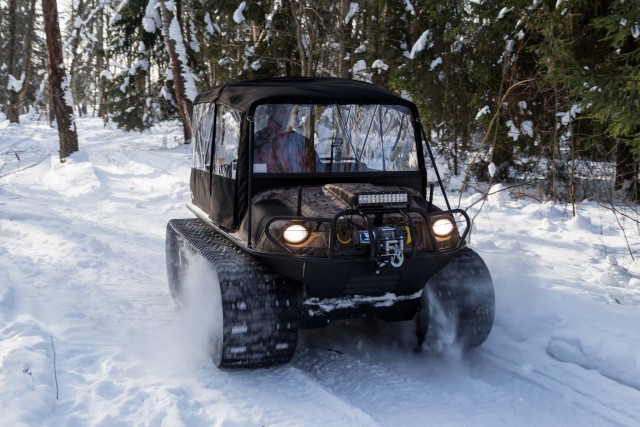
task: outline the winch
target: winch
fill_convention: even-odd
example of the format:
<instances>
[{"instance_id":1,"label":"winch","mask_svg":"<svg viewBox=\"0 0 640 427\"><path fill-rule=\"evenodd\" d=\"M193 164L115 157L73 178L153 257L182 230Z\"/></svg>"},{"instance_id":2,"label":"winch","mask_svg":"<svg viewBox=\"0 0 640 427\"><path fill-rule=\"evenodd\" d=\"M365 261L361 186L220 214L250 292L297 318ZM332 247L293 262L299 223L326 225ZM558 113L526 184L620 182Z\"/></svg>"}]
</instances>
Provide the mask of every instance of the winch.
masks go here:
<instances>
[{"instance_id":1,"label":"winch","mask_svg":"<svg viewBox=\"0 0 640 427\"><path fill-rule=\"evenodd\" d=\"M375 254L378 268L382 267L389 263L394 267L400 267L404 261L404 249L408 236L408 226L380 226L373 229L373 236L369 236L369 231L365 230L359 230L354 232L353 240L356 245L370 245L373 241L373 247L376 252Z\"/></svg>"}]
</instances>

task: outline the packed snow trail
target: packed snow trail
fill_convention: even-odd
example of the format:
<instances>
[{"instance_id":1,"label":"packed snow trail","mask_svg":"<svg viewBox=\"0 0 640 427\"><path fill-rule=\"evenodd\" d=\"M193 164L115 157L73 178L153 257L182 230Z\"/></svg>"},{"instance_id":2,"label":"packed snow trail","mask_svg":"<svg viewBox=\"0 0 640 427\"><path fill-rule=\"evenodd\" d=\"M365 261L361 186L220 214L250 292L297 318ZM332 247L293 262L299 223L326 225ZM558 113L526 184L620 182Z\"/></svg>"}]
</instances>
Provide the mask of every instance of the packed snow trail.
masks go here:
<instances>
[{"instance_id":1,"label":"packed snow trail","mask_svg":"<svg viewBox=\"0 0 640 427\"><path fill-rule=\"evenodd\" d=\"M0 418L3 425L52 426L367 426L482 425L491 426L640 425L640 265L631 259L622 233L611 213L590 202L578 205L579 217L572 219L561 206L511 199L506 192L495 193L477 213L478 203L469 211L476 220L471 244L486 261L496 283L496 326L485 344L464 358L454 349L413 354L414 338L411 323L388 324L372 319L333 324L325 329L302 331L297 353L290 365L253 371L219 371L208 358L203 314L178 309L169 295L165 273L164 234L168 219L192 216L185 206L189 196L190 147L177 144L180 126L162 126L146 134L126 134L109 127L103 130L99 119L79 119L80 150L63 165L52 159L58 134L44 124L25 120L20 127L0 122L0 146L19 152L19 163L11 153L0 158ZM632 222L622 220L632 251L639 250L640 240Z\"/></svg>"}]
</instances>

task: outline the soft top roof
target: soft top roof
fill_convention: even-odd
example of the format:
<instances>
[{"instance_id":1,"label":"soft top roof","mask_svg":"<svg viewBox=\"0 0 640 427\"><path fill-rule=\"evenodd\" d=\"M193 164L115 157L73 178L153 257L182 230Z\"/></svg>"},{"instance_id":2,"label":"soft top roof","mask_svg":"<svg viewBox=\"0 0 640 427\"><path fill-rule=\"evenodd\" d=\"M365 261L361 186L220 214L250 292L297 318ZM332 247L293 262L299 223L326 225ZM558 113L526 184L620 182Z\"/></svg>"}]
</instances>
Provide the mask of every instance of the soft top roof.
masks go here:
<instances>
[{"instance_id":1,"label":"soft top roof","mask_svg":"<svg viewBox=\"0 0 640 427\"><path fill-rule=\"evenodd\" d=\"M216 86L199 94L194 103L202 103L217 102L244 112L252 111L257 104L274 103L325 104L393 104L406 106L416 113L416 107L412 102L402 98L383 88L365 82L341 78L327 77L283 77L243 81Z\"/></svg>"}]
</instances>

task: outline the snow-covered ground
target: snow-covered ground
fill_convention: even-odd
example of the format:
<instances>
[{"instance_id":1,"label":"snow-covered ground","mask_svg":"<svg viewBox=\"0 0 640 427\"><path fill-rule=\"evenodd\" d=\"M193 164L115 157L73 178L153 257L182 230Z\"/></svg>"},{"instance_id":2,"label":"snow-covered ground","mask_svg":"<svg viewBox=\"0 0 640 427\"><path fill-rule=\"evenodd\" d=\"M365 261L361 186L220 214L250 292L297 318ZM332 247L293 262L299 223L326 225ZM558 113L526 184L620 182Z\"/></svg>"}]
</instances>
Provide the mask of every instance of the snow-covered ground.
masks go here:
<instances>
[{"instance_id":1,"label":"snow-covered ground","mask_svg":"<svg viewBox=\"0 0 640 427\"><path fill-rule=\"evenodd\" d=\"M633 262L628 250L640 251L640 228L635 222L591 202L577 205L579 216L573 218L564 206L517 200L502 190L468 211L476 218L471 244L487 262L495 282L497 303L495 327L485 345L463 358L454 351L414 354L409 325L368 320L335 324L322 330L303 331L293 363L277 368L237 372L217 371L206 354L204 332L196 313L179 311L169 295L165 274L164 235L168 219L188 216L190 147L179 145L180 127L164 125L147 134L125 134L94 119L78 120L80 151L62 165L53 158L57 149L57 131L26 117L18 127L0 121L0 426L428 426L569 426L640 425L640 261ZM477 196L462 197L463 208L476 200Z\"/></svg>"}]
</instances>

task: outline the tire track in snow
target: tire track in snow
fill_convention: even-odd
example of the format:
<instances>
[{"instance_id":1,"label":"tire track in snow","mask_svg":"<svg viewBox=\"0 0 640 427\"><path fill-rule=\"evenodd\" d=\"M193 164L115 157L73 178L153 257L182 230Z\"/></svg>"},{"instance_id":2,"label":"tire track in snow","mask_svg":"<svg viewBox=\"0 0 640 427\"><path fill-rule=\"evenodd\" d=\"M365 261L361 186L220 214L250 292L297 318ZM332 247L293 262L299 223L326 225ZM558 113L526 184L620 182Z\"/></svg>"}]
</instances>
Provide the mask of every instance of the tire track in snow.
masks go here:
<instances>
[{"instance_id":1,"label":"tire track in snow","mask_svg":"<svg viewBox=\"0 0 640 427\"><path fill-rule=\"evenodd\" d=\"M262 426L327 426L336 425L367 426L381 426L370 415L328 390L313 377L295 367L289 366L251 371L220 371L211 365L213 371L204 384L207 388L224 390L228 400L235 403L241 412L250 414Z\"/></svg>"},{"instance_id":2,"label":"tire track in snow","mask_svg":"<svg viewBox=\"0 0 640 427\"><path fill-rule=\"evenodd\" d=\"M456 387L450 387L457 382L459 373L447 372L448 366L437 372L441 366L430 373L434 376L422 375L425 371L405 372L397 368L401 364L406 364L408 360L403 360L397 364L392 360L385 362L371 362L345 354L328 353L321 350L306 350L293 360L293 364L306 372L337 396L348 401L353 405L368 413L382 425L396 425L400 420L407 425L424 426L426 421L431 425L463 426L468 425L470 419L481 425L490 425L496 422L496 417L488 410L478 413L479 406L477 402L468 402L467 393L456 394ZM491 390L494 401L500 398L498 390ZM414 422L407 424L407 419Z\"/></svg>"},{"instance_id":3,"label":"tire track in snow","mask_svg":"<svg viewBox=\"0 0 640 427\"><path fill-rule=\"evenodd\" d=\"M329 353L325 350L307 349L294 358L293 364L313 377L317 382L340 398L367 413L382 425L393 425L401 420L407 426L424 426L427 419L429 424L454 426L481 425L555 426L574 425L638 425L638 415L618 412L616 408L634 407L631 392L628 399L618 393L601 401L592 378L578 378L575 384L564 384L550 375L526 374L513 362L480 350L461 360L445 360L439 356L399 354L400 350L391 356L388 350L382 350L382 355L366 356L367 360L347 354ZM565 372L557 378L567 377ZM593 392L582 390L591 388Z\"/></svg>"},{"instance_id":4,"label":"tire track in snow","mask_svg":"<svg viewBox=\"0 0 640 427\"><path fill-rule=\"evenodd\" d=\"M549 399L555 398L592 415L592 422L596 418L600 419L600 424L627 426L634 425L640 425L640 407L637 403L637 390L605 377L596 371L588 370L573 364L567 364L551 359L542 366L537 367L527 364L522 364L498 354L494 350L486 349L481 349L473 362L474 369L483 380L504 387L506 382L528 384L547 392ZM635 408L635 412L629 412L627 408ZM515 350L512 354L518 354Z\"/></svg>"}]
</instances>

